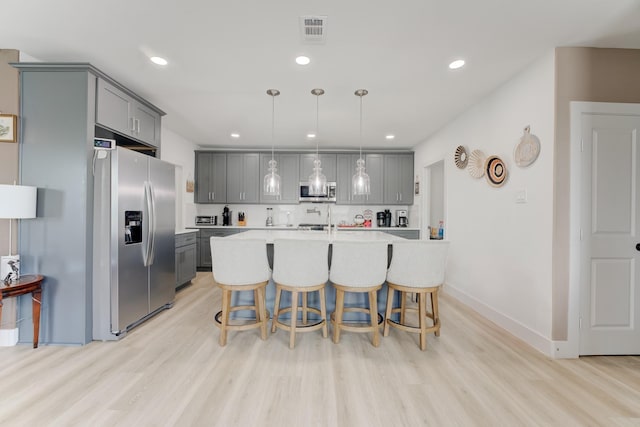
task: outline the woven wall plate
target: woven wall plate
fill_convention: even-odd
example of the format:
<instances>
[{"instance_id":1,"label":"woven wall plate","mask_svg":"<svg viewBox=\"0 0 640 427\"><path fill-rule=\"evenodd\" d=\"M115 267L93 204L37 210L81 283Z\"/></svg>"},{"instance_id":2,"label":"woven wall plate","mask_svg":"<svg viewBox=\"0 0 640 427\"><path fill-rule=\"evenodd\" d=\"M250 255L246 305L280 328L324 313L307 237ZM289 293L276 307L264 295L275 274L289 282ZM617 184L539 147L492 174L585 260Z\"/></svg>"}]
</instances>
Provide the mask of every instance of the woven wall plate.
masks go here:
<instances>
[{"instance_id":1,"label":"woven wall plate","mask_svg":"<svg viewBox=\"0 0 640 427\"><path fill-rule=\"evenodd\" d=\"M484 170L485 168L487 182L491 185L495 187L500 187L505 183L507 176L507 170L505 165L503 161L497 156L489 156L486 160Z\"/></svg>"},{"instance_id":2,"label":"woven wall plate","mask_svg":"<svg viewBox=\"0 0 640 427\"><path fill-rule=\"evenodd\" d=\"M456 148L454 158L455 165L460 169L464 169L467 167L468 161L468 155L465 147L461 145Z\"/></svg>"},{"instance_id":3,"label":"woven wall plate","mask_svg":"<svg viewBox=\"0 0 640 427\"><path fill-rule=\"evenodd\" d=\"M470 155L469 158L467 169L472 177L478 179L484 175L485 171L484 167L485 157L484 153L480 150L473 150Z\"/></svg>"},{"instance_id":4,"label":"woven wall plate","mask_svg":"<svg viewBox=\"0 0 640 427\"><path fill-rule=\"evenodd\" d=\"M520 167L526 167L532 164L537 158L540 152L540 140L534 135L530 134L530 127L528 126L524 129L524 133L520 140L519 144L514 148L514 156L515 164Z\"/></svg>"}]
</instances>

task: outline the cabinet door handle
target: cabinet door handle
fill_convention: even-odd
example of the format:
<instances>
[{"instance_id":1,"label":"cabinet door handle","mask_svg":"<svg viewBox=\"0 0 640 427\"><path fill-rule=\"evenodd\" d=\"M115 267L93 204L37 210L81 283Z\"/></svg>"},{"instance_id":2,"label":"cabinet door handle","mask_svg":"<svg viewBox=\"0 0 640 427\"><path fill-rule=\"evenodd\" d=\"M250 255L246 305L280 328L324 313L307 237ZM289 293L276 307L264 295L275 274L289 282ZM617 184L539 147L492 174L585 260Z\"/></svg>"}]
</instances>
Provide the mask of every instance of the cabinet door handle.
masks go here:
<instances>
[{"instance_id":1,"label":"cabinet door handle","mask_svg":"<svg viewBox=\"0 0 640 427\"><path fill-rule=\"evenodd\" d=\"M135 132L135 118L133 117L131 117L131 127L130 131L133 132Z\"/></svg>"},{"instance_id":2,"label":"cabinet door handle","mask_svg":"<svg viewBox=\"0 0 640 427\"><path fill-rule=\"evenodd\" d=\"M211 200L215 200L215 192L210 193L212 194L211 198L213 199Z\"/></svg>"},{"instance_id":3,"label":"cabinet door handle","mask_svg":"<svg viewBox=\"0 0 640 427\"><path fill-rule=\"evenodd\" d=\"M139 133L140 133L140 120L138 119L136 119L136 130L137 128L136 132Z\"/></svg>"},{"instance_id":4,"label":"cabinet door handle","mask_svg":"<svg viewBox=\"0 0 640 427\"><path fill-rule=\"evenodd\" d=\"M402 194L400 191L399 196L399 201L402 201Z\"/></svg>"}]
</instances>

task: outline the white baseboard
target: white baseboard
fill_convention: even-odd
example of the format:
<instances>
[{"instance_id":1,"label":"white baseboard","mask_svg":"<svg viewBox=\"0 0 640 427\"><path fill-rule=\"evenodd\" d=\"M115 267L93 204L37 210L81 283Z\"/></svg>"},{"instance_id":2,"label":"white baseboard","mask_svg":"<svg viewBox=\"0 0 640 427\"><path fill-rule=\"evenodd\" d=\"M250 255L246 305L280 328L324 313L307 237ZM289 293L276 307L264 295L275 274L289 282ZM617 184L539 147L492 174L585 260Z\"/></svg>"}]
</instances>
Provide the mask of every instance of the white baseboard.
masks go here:
<instances>
[{"instance_id":1,"label":"white baseboard","mask_svg":"<svg viewBox=\"0 0 640 427\"><path fill-rule=\"evenodd\" d=\"M13 329L0 329L0 347L16 346L19 336L19 328Z\"/></svg>"},{"instance_id":2,"label":"white baseboard","mask_svg":"<svg viewBox=\"0 0 640 427\"><path fill-rule=\"evenodd\" d=\"M499 312L475 298L449 284L444 284L443 289L444 293L456 299L499 326L537 350L546 355L554 358L561 357L556 351L555 343L551 340L546 338L517 321Z\"/></svg>"}]
</instances>

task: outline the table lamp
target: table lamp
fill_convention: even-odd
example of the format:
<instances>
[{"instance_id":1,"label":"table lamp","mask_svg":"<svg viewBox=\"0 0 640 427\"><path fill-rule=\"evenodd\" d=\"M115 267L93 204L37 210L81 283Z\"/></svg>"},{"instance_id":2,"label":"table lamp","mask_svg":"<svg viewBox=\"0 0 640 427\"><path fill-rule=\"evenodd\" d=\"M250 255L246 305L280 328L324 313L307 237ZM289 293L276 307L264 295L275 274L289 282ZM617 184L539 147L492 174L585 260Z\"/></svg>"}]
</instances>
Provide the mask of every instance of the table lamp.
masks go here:
<instances>
[{"instance_id":1,"label":"table lamp","mask_svg":"<svg viewBox=\"0 0 640 427\"><path fill-rule=\"evenodd\" d=\"M37 187L18 185L4 185L0 184L0 219L9 219L9 255L0 257L0 283L4 282L8 283L17 281L20 275L19 271L20 259L19 255L12 255L12 219L36 218Z\"/></svg>"}]
</instances>

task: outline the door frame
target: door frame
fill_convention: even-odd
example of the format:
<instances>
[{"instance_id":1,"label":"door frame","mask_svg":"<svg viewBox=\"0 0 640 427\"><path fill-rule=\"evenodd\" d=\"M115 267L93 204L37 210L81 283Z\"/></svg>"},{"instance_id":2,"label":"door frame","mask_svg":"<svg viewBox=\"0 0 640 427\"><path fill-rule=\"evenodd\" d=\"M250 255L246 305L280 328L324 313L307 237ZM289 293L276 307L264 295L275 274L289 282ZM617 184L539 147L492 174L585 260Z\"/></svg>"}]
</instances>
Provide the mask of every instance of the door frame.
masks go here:
<instances>
[{"instance_id":1,"label":"door frame","mask_svg":"<svg viewBox=\"0 0 640 427\"><path fill-rule=\"evenodd\" d=\"M431 221L431 209L430 205L431 197L431 189L432 179L431 174L434 166L442 162L442 178L443 204L442 208L443 214L443 219L446 229L447 219L447 209L446 176L445 163L444 159L440 159L429 164L423 167L422 172L422 182L420 191L421 195L421 218L420 227L421 239L425 240L429 240L430 236L428 227Z\"/></svg>"},{"instance_id":2,"label":"door frame","mask_svg":"<svg viewBox=\"0 0 640 427\"><path fill-rule=\"evenodd\" d=\"M581 178L582 174L581 157L582 133L582 116L586 114L627 114L640 115L640 104L630 103L584 102L572 101L570 105L570 193L569 246L569 284L568 307L568 332L566 346L556 342L556 357L562 357L577 358L580 354L580 315L581 261L582 257L580 231L581 223Z\"/></svg>"}]
</instances>

